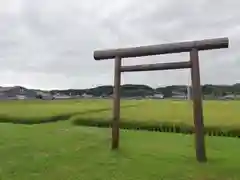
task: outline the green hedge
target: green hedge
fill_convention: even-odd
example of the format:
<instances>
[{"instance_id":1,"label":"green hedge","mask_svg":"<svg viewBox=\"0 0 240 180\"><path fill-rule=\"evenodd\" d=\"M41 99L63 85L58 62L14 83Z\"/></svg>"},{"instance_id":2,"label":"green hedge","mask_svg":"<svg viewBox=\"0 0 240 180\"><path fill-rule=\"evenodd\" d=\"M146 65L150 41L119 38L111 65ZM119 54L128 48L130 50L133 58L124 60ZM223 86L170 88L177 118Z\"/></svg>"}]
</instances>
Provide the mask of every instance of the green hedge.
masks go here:
<instances>
[{"instance_id":1,"label":"green hedge","mask_svg":"<svg viewBox=\"0 0 240 180\"><path fill-rule=\"evenodd\" d=\"M22 124L27 124L29 125L34 124L38 124L54 122L60 121L67 120L71 117L80 113L65 113L67 114L56 115L47 117L37 117L39 116L31 117L21 117L11 116L0 114L0 123L5 123Z\"/></svg>"},{"instance_id":2,"label":"green hedge","mask_svg":"<svg viewBox=\"0 0 240 180\"><path fill-rule=\"evenodd\" d=\"M133 121L127 120L121 120L120 125L120 129L143 130L151 131L166 132L177 133L190 134L194 133L194 128L193 126L182 123L161 122L161 123L155 121L149 122L140 121L132 120ZM236 127L212 126L205 126L205 135L213 136L238 137L240 137L240 127ZM77 116L73 116L71 119L73 124L76 125L86 126L103 127L111 127L111 121L108 119L87 118L82 118Z\"/></svg>"}]
</instances>

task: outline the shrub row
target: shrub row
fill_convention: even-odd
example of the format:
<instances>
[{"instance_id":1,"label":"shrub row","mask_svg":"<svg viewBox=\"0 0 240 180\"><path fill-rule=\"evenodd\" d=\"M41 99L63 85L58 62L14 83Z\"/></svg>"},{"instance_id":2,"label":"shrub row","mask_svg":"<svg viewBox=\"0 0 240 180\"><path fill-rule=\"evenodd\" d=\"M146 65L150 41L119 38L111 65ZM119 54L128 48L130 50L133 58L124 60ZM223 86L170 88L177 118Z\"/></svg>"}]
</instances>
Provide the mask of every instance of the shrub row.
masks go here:
<instances>
[{"instance_id":1,"label":"shrub row","mask_svg":"<svg viewBox=\"0 0 240 180\"><path fill-rule=\"evenodd\" d=\"M182 123L161 122L161 123L155 121L155 122L138 121L134 120L133 121L127 120L121 120L120 124L120 128L122 129L137 130L144 130L151 131L166 132L177 133L190 134L194 133L194 127L190 125ZM234 127L214 126L205 126L205 135L213 136L238 137L240 137L240 127ZM73 124L78 125L84 126L103 127L111 127L111 121L106 119L88 118L83 118L76 116L75 116L71 118Z\"/></svg>"},{"instance_id":2,"label":"shrub row","mask_svg":"<svg viewBox=\"0 0 240 180\"><path fill-rule=\"evenodd\" d=\"M24 118L19 118L3 115L0 114L0 123L4 123L25 124L37 124L53 122L70 119L75 125L89 126L98 127L111 127L111 123L110 119L92 118L77 116L81 113L70 113L66 114L59 115L43 118L28 118L22 119ZM162 132L167 132L176 133L191 134L195 132L193 126L187 124L181 123L164 122L148 121L125 120L123 119L120 123L120 129L139 130L155 131ZM205 126L205 135L213 136L240 137L240 127L234 126L230 127L222 126Z\"/></svg>"},{"instance_id":3,"label":"shrub row","mask_svg":"<svg viewBox=\"0 0 240 180\"><path fill-rule=\"evenodd\" d=\"M30 117L24 118L11 116L5 115L0 114L0 123L5 123L22 124L27 124L29 125L34 124L38 124L54 122L65 120L67 120L72 116L76 114L77 113L68 113L70 114L65 114L52 116L48 117Z\"/></svg>"}]
</instances>

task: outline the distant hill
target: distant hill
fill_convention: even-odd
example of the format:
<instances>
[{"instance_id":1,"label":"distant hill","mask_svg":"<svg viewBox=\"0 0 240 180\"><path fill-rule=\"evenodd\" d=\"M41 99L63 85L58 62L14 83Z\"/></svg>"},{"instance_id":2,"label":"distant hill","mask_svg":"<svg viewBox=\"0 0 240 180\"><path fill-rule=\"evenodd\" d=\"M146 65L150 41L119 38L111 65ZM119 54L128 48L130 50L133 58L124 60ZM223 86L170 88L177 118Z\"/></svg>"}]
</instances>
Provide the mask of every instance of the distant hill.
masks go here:
<instances>
[{"instance_id":1,"label":"distant hill","mask_svg":"<svg viewBox=\"0 0 240 180\"><path fill-rule=\"evenodd\" d=\"M155 89L149 86L142 84L124 84L126 85L121 85L121 96L126 97L141 96L145 96L152 95L156 93L160 93L164 95L166 97L171 97L173 92L178 92L184 94L188 93L187 92L187 86L183 85L175 85L163 87L159 87ZM105 85L107 86L99 86L94 88L84 89L73 89L59 90L55 90L49 91L53 94L60 93L60 94L69 95L76 95L89 94L95 96L108 96L113 94L113 86L109 85ZM207 84L202 86L202 90L203 94L207 95L211 95L218 96L229 94L240 94L240 84L238 83L239 84L229 85L215 85Z\"/></svg>"},{"instance_id":2,"label":"distant hill","mask_svg":"<svg viewBox=\"0 0 240 180\"><path fill-rule=\"evenodd\" d=\"M142 97L149 96L153 95L157 93L163 94L164 97L171 97L174 93L183 94L187 94L187 86L185 85L175 85L163 87L153 88L149 86L142 84L123 84L125 85L121 85L121 96L124 97L135 97L140 96ZM49 92L53 95L57 94L64 95L69 95L74 96L86 94L98 97L102 96L109 96L113 94L113 86L111 85L107 85L103 86L98 86L94 88L82 89L71 89L57 90L59 89L48 91L37 89L29 89L29 90L37 92L47 93ZM223 96L229 94L240 94L240 83L236 83L238 84L230 85L217 85L207 84L202 86L202 91L204 95L219 96ZM0 90L6 89L8 87L1 87L0 85ZM27 88L23 87L21 88L25 89Z\"/></svg>"}]
</instances>

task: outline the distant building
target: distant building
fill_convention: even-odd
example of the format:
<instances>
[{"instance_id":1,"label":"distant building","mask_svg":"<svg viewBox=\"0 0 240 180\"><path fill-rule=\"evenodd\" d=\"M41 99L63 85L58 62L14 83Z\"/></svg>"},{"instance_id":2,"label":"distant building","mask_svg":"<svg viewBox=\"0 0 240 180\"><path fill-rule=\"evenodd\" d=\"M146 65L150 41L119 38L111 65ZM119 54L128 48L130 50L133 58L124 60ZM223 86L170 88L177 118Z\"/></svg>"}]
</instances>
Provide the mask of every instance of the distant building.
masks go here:
<instances>
[{"instance_id":1,"label":"distant building","mask_svg":"<svg viewBox=\"0 0 240 180\"><path fill-rule=\"evenodd\" d=\"M220 99L225 100L240 100L240 95L238 94L228 94L222 97L220 97Z\"/></svg>"},{"instance_id":2,"label":"distant building","mask_svg":"<svg viewBox=\"0 0 240 180\"><path fill-rule=\"evenodd\" d=\"M153 95L152 98L157 99L163 99L164 97L164 95L160 93L157 93Z\"/></svg>"},{"instance_id":3,"label":"distant building","mask_svg":"<svg viewBox=\"0 0 240 180\"><path fill-rule=\"evenodd\" d=\"M93 95L85 93L81 96L84 98L92 98L93 96Z\"/></svg>"},{"instance_id":4,"label":"distant building","mask_svg":"<svg viewBox=\"0 0 240 180\"><path fill-rule=\"evenodd\" d=\"M173 91L172 94L172 98L177 99L187 99L188 98L187 94L183 92Z\"/></svg>"},{"instance_id":5,"label":"distant building","mask_svg":"<svg viewBox=\"0 0 240 180\"><path fill-rule=\"evenodd\" d=\"M37 97L38 99L47 100L51 100L55 99L54 96L49 93L40 91L37 92Z\"/></svg>"},{"instance_id":6,"label":"distant building","mask_svg":"<svg viewBox=\"0 0 240 180\"><path fill-rule=\"evenodd\" d=\"M0 99L28 99L32 99L36 98L37 93L33 90L30 90L20 86L15 86L13 87L1 87L0 90Z\"/></svg>"},{"instance_id":7,"label":"distant building","mask_svg":"<svg viewBox=\"0 0 240 180\"><path fill-rule=\"evenodd\" d=\"M55 100L56 99L71 99L71 96L67 95L57 94L53 96Z\"/></svg>"}]
</instances>

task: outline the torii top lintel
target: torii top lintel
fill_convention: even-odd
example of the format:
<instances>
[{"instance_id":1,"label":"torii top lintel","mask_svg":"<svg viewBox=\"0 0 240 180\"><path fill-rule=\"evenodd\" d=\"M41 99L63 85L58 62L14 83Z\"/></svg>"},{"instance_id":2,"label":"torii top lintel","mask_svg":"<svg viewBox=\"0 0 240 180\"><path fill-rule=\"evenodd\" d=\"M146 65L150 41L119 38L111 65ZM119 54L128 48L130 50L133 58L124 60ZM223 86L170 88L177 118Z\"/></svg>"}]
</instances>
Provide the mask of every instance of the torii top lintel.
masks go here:
<instances>
[{"instance_id":1,"label":"torii top lintel","mask_svg":"<svg viewBox=\"0 0 240 180\"><path fill-rule=\"evenodd\" d=\"M135 57L146 56L156 55L172 53L190 52L192 49L203 50L210 50L215 49L228 48L229 44L229 39L226 37L222 38L208 39L193 41L187 41L183 42L171 43L155 45L144 46L125 48L114 49L100 50L94 51L94 59L97 60L112 59L116 57L125 58Z\"/></svg>"}]
</instances>

